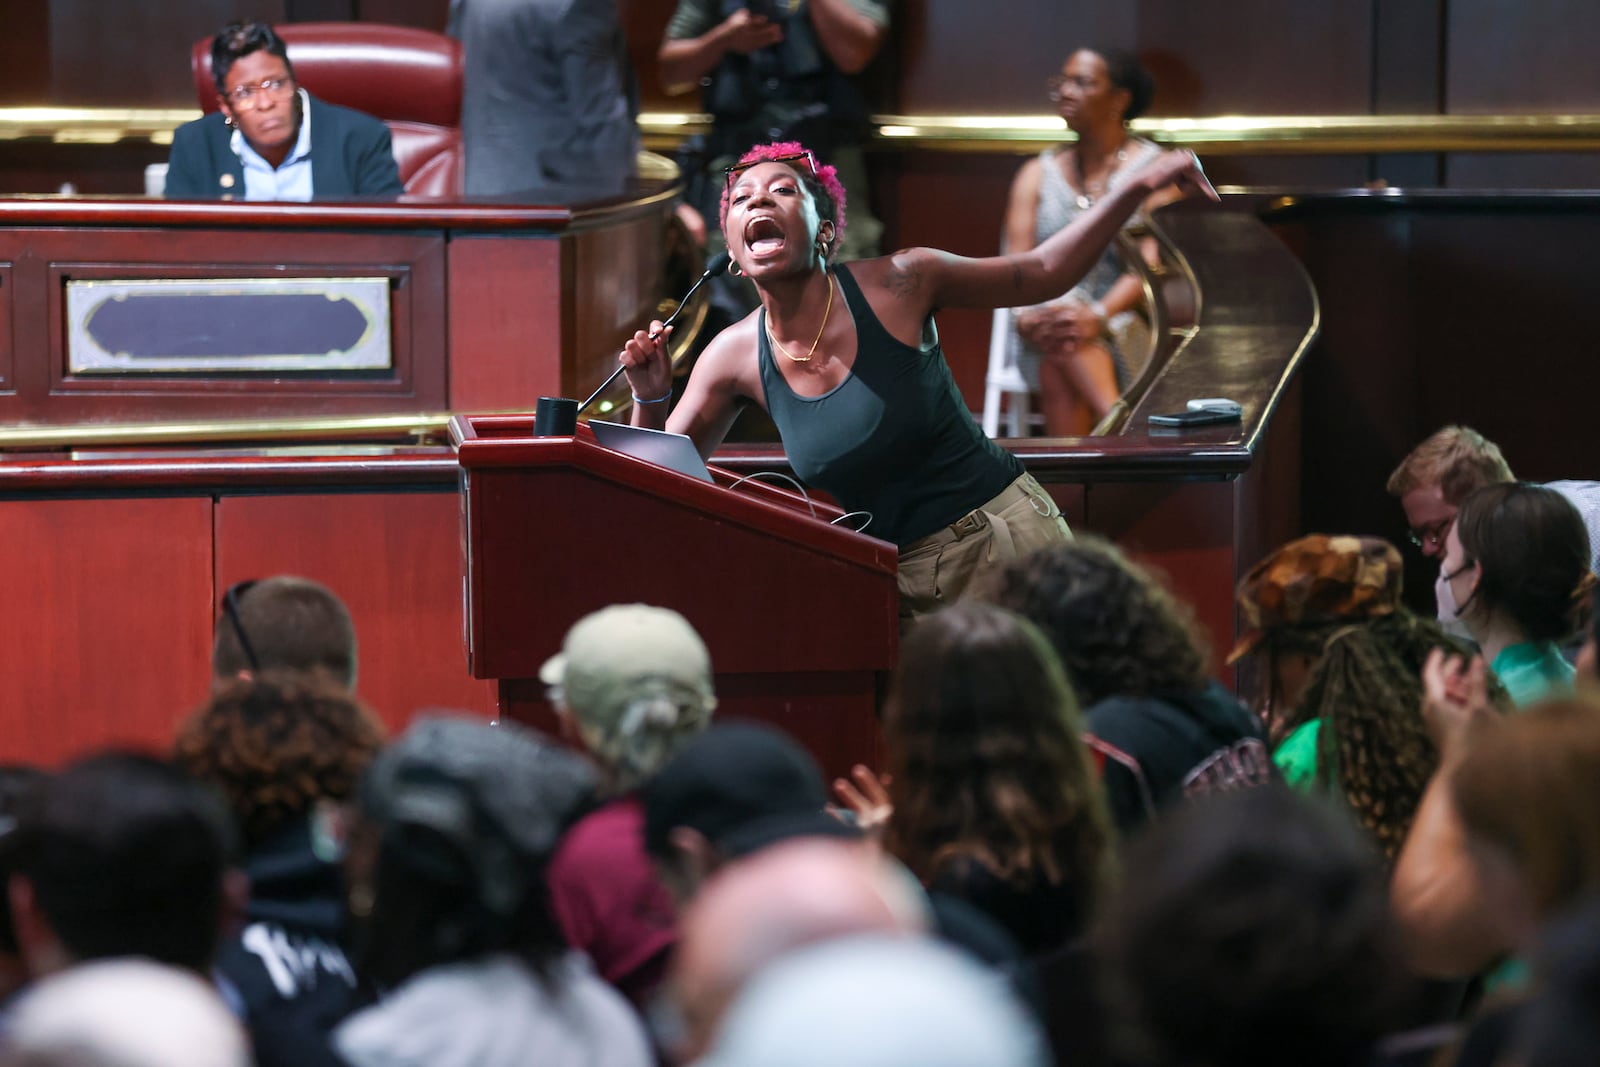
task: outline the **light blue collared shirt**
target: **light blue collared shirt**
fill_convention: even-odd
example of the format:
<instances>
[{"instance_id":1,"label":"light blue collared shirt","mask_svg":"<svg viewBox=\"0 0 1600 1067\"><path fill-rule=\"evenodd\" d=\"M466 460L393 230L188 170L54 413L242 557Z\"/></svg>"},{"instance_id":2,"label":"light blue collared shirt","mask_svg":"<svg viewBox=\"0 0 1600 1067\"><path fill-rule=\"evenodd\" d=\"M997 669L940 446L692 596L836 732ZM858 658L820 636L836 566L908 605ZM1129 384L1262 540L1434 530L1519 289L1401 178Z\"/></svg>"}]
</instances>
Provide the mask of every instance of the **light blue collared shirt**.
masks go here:
<instances>
[{"instance_id":1,"label":"light blue collared shirt","mask_svg":"<svg viewBox=\"0 0 1600 1067\"><path fill-rule=\"evenodd\" d=\"M313 194L311 147L311 118L308 95L304 89L298 89L301 121L295 145L280 167L274 168L251 147L239 130L235 128L230 139L230 148L241 160L244 182L244 200L252 201L310 202Z\"/></svg>"}]
</instances>

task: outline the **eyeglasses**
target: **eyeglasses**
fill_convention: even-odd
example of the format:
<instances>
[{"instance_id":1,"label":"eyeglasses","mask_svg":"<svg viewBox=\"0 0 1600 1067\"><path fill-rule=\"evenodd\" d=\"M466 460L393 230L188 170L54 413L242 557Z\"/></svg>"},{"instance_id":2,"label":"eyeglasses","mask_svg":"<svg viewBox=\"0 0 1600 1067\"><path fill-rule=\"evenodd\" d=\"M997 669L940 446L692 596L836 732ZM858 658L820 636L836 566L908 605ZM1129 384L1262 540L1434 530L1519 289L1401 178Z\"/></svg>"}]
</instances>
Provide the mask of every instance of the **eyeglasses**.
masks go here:
<instances>
[{"instance_id":1,"label":"eyeglasses","mask_svg":"<svg viewBox=\"0 0 1600 1067\"><path fill-rule=\"evenodd\" d=\"M1092 91L1097 85L1097 79L1091 76L1083 76L1072 78L1062 74L1056 74L1046 79L1047 94L1049 101L1058 102L1062 99L1064 87L1070 83L1085 93Z\"/></svg>"},{"instance_id":2,"label":"eyeglasses","mask_svg":"<svg viewBox=\"0 0 1600 1067\"><path fill-rule=\"evenodd\" d=\"M1409 532L1409 540L1415 546L1422 549L1433 547L1442 547L1450 529L1455 521L1455 516L1450 516L1419 528L1412 528Z\"/></svg>"},{"instance_id":3,"label":"eyeglasses","mask_svg":"<svg viewBox=\"0 0 1600 1067\"><path fill-rule=\"evenodd\" d=\"M246 84L238 86L226 95L236 104L244 104L249 102L259 93L268 98L279 98L286 95L293 90L294 84L290 78L270 78L255 84Z\"/></svg>"},{"instance_id":4,"label":"eyeglasses","mask_svg":"<svg viewBox=\"0 0 1600 1067\"><path fill-rule=\"evenodd\" d=\"M769 158L754 159L726 168L726 186L731 187L739 175L753 167L768 163L796 164L802 162L808 167L811 177L818 178L818 169L813 153L808 150L803 152Z\"/></svg>"},{"instance_id":5,"label":"eyeglasses","mask_svg":"<svg viewBox=\"0 0 1600 1067\"><path fill-rule=\"evenodd\" d=\"M223 611L230 623L245 659L252 672L259 675L261 670L258 658L248 637L239 612L238 602L258 581L253 579L234 584L226 590L222 603Z\"/></svg>"}]
</instances>

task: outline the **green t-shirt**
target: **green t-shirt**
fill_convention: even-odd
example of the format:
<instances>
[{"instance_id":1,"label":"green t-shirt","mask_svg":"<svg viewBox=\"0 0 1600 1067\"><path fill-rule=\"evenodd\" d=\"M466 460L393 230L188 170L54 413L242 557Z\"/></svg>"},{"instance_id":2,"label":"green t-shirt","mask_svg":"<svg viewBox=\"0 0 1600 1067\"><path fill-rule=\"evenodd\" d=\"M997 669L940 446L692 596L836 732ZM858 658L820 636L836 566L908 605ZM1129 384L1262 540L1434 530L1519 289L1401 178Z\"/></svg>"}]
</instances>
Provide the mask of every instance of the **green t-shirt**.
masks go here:
<instances>
[{"instance_id":1,"label":"green t-shirt","mask_svg":"<svg viewBox=\"0 0 1600 1067\"><path fill-rule=\"evenodd\" d=\"M1282 741L1273 754L1273 760L1282 774L1286 784L1302 792L1309 792L1315 787L1317 767L1317 753L1321 719L1313 719L1297 728Z\"/></svg>"},{"instance_id":2,"label":"green t-shirt","mask_svg":"<svg viewBox=\"0 0 1600 1067\"><path fill-rule=\"evenodd\" d=\"M1514 705L1520 708L1548 699L1569 695L1574 691L1575 668L1565 660L1555 643L1544 641L1524 643L1507 647L1493 661L1491 669L1505 687Z\"/></svg>"}]
</instances>

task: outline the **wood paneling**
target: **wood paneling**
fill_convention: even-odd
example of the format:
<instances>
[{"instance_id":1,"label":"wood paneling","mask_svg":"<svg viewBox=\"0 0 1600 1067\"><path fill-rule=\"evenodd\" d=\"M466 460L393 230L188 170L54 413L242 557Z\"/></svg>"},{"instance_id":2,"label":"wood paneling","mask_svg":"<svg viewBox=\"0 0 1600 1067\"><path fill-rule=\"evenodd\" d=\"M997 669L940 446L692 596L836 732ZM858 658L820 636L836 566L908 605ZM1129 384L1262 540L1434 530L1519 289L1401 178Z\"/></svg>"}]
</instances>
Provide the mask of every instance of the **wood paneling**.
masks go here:
<instances>
[{"instance_id":1,"label":"wood paneling","mask_svg":"<svg viewBox=\"0 0 1600 1067\"><path fill-rule=\"evenodd\" d=\"M362 21L411 26L441 32L446 28L450 0L342 0L355 9L353 15L347 17Z\"/></svg>"},{"instance_id":2,"label":"wood paneling","mask_svg":"<svg viewBox=\"0 0 1600 1067\"><path fill-rule=\"evenodd\" d=\"M562 299L568 280L562 270L562 244L556 240L505 240L494 237L463 237L449 242L449 287L450 409L458 411L488 411L518 408L531 409L539 395L562 395L562 354L568 343L563 336Z\"/></svg>"},{"instance_id":3,"label":"wood paneling","mask_svg":"<svg viewBox=\"0 0 1600 1067\"><path fill-rule=\"evenodd\" d=\"M47 100L54 105L118 107L137 106L194 107L194 92L189 63L190 48L195 40L215 34L224 24L249 17L277 23L285 18L284 0L162 0L158 3L107 3L103 0L50 0L50 79Z\"/></svg>"},{"instance_id":4,"label":"wood paneling","mask_svg":"<svg viewBox=\"0 0 1600 1067\"><path fill-rule=\"evenodd\" d=\"M174 725L205 698L209 682L210 608L213 598L211 563L211 502L209 498L78 499L0 500L0 539L6 546L2 571L8 609L0 619L0 758L53 764L94 748L124 743L163 751L169 745Z\"/></svg>"},{"instance_id":5,"label":"wood paneling","mask_svg":"<svg viewBox=\"0 0 1600 1067\"><path fill-rule=\"evenodd\" d=\"M470 678L463 643L463 603L458 496L450 492L245 497L221 496L216 506L216 561L218 590L238 581L282 573L298 574L326 584L340 596L351 611L359 642L358 692L394 731L401 728L419 708L457 708L491 716L495 705L492 684Z\"/></svg>"},{"instance_id":6,"label":"wood paneling","mask_svg":"<svg viewBox=\"0 0 1600 1067\"><path fill-rule=\"evenodd\" d=\"M1137 48L1157 79L1156 115L1249 114L1363 114L1370 112L1373 59L1373 0L1344 0L1338 3L1299 2L1287 6L1280 0L1234 0L1226 4L1198 4L1188 0L1139 0Z\"/></svg>"},{"instance_id":7,"label":"wood paneling","mask_svg":"<svg viewBox=\"0 0 1600 1067\"><path fill-rule=\"evenodd\" d=\"M43 103L48 97L47 89L50 67L50 0L7 0L3 15L3 30L0 34L0 70L5 72L0 79L0 106L17 106Z\"/></svg>"},{"instance_id":8,"label":"wood paneling","mask_svg":"<svg viewBox=\"0 0 1600 1067\"><path fill-rule=\"evenodd\" d=\"M1593 76L1595 43L1600 37L1600 7L1589 0L1524 0L1513 8L1498 0L1451 0L1446 6L1446 103L1449 113L1592 112L1600 109L1600 81Z\"/></svg>"}]
</instances>

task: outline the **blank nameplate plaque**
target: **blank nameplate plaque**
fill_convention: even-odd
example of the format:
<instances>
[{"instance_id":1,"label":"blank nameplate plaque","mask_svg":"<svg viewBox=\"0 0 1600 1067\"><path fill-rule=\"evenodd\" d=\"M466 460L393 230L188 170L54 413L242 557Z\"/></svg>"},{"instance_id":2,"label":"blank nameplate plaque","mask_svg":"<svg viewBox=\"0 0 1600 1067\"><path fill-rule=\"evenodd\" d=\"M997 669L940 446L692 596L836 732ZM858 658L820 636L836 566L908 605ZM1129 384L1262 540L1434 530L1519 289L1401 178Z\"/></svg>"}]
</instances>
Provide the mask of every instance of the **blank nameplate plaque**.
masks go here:
<instances>
[{"instance_id":1,"label":"blank nameplate plaque","mask_svg":"<svg viewBox=\"0 0 1600 1067\"><path fill-rule=\"evenodd\" d=\"M386 371L392 369L389 279L382 277L340 278L243 278L215 279L67 280L68 373L96 375L211 375L233 373L284 373L315 374Z\"/></svg>"}]
</instances>

